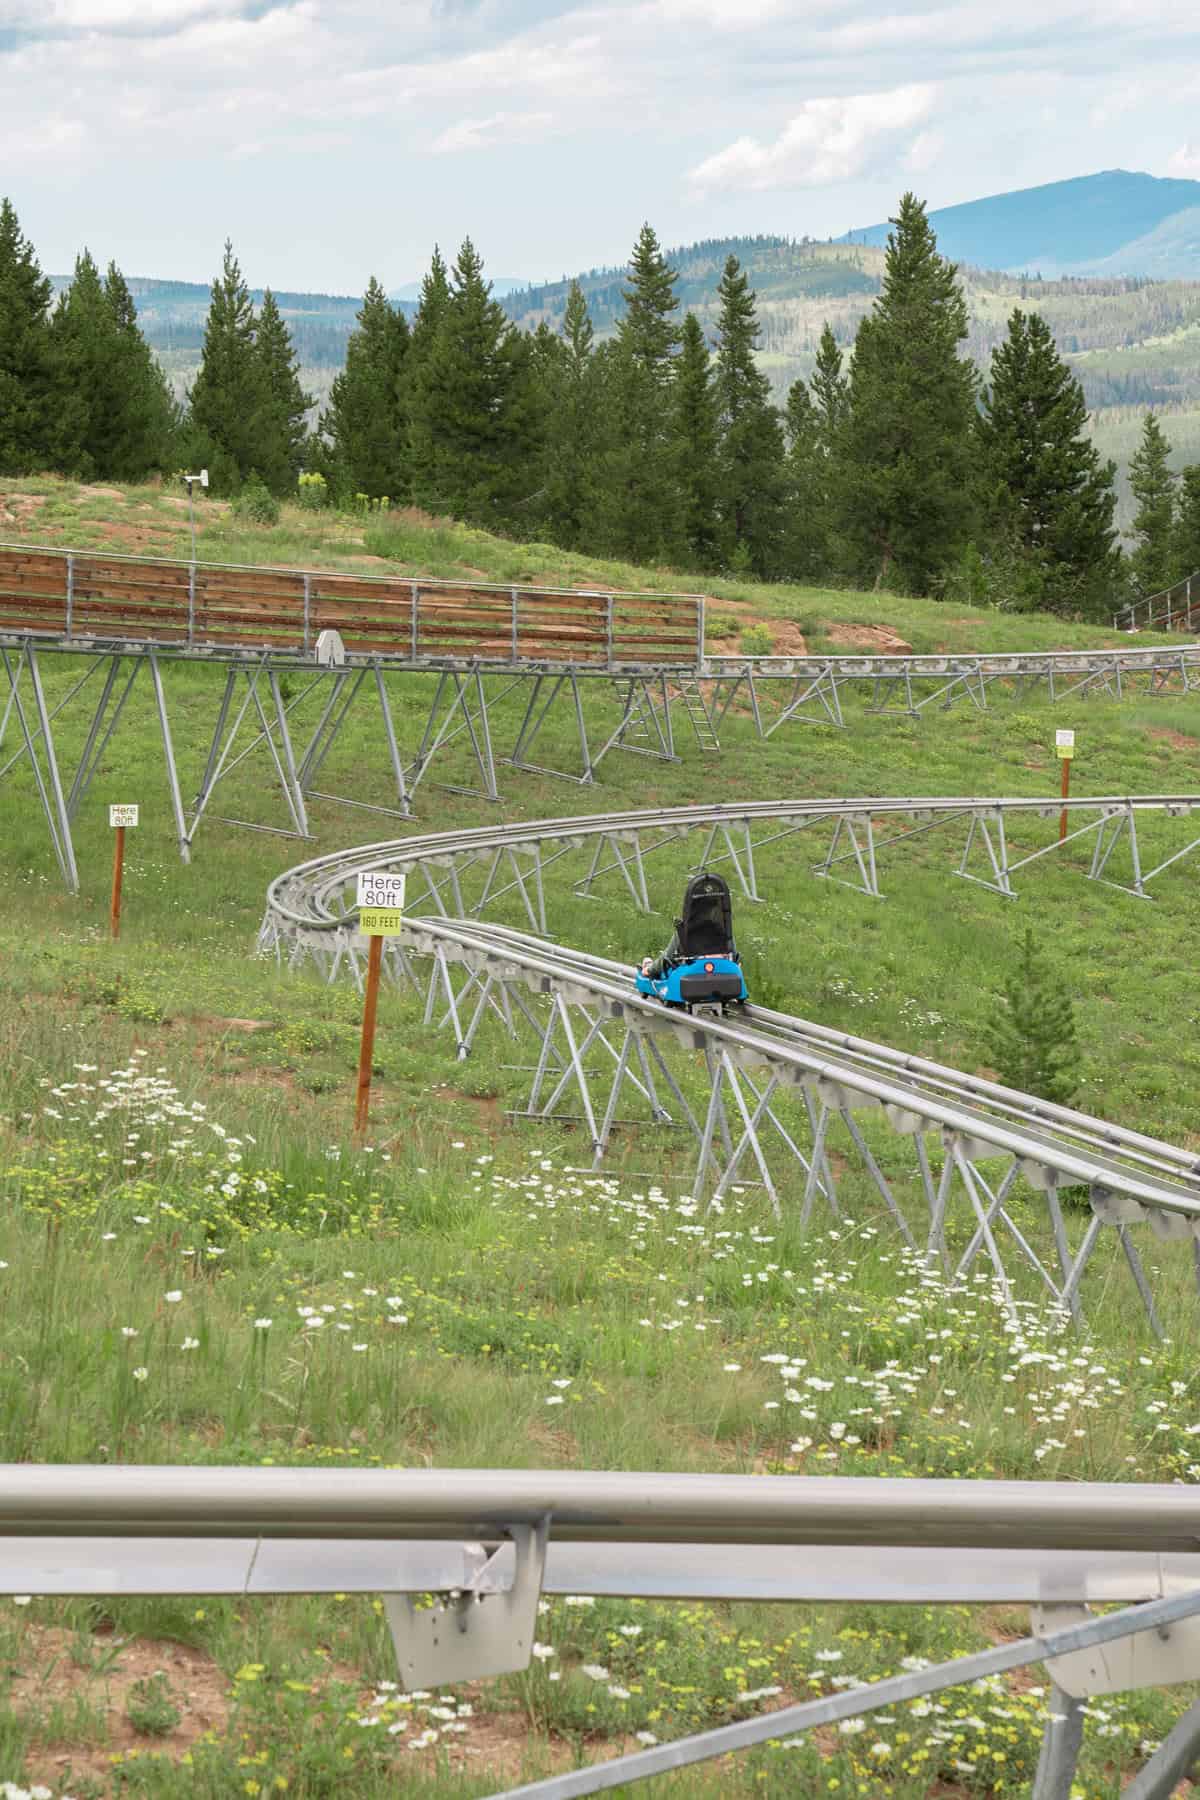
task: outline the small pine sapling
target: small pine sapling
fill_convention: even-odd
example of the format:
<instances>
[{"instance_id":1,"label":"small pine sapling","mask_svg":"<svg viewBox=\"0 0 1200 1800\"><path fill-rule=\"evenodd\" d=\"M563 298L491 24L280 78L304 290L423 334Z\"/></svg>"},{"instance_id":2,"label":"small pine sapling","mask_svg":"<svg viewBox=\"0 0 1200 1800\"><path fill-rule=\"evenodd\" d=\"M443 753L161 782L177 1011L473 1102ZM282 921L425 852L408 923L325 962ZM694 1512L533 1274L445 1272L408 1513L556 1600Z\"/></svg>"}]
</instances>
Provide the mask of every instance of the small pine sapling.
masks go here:
<instances>
[{"instance_id":1,"label":"small pine sapling","mask_svg":"<svg viewBox=\"0 0 1200 1800\"><path fill-rule=\"evenodd\" d=\"M1079 1052L1073 1002L1068 989L1037 950L1031 926L1026 928L1019 960L1002 994L999 1014L987 1033L987 1050L1003 1084L1058 1104L1070 1104L1079 1088Z\"/></svg>"},{"instance_id":2,"label":"small pine sapling","mask_svg":"<svg viewBox=\"0 0 1200 1800\"><path fill-rule=\"evenodd\" d=\"M274 526L279 522L280 511L278 502L267 487L256 470L251 470L239 493L232 504L232 511L237 519L264 526Z\"/></svg>"}]
</instances>

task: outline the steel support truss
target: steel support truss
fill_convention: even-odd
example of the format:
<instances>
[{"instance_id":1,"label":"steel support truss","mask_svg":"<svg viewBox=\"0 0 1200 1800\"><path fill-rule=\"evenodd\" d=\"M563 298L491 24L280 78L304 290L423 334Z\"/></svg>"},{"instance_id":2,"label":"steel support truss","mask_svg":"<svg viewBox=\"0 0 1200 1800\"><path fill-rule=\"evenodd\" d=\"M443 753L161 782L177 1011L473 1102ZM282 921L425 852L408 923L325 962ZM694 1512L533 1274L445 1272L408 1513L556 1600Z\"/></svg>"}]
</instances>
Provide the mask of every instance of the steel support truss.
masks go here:
<instances>
[{"instance_id":1,"label":"steel support truss","mask_svg":"<svg viewBox=\"0 0 1200 1800\"><path fill-rule=\"evenodd\" d=\"M271 650L203 650L145 641L49 640L19 633L0 636L0 746L9 732L18 744L3 772L26 762L60 871L69 888L79 884L71 824L123 717L136 674L146 668L152 683L175 833L185 862L202 821L217 820L302 839L310 836L309 803L315 800L407 819L418 788L458 752L452 791L498 801L497 764L591 786L604 759L618 749L673 762L681 758L677 714L687 741L704 753L720 753L720 728L735 706L749 711L756 733L767 739L791 721L846 728L845 695L871 691L875 711L910 717L963 702L984 709L989 695L1043 686L1052 702L1099 693L1116 698L1192 691L1200 682L1200 649L961 658L699 658L694 668L571 666L411 660L367 654L284 654ZM184 805L162 674L167 663L221 671L222 683L202 769L190 803ZM875 819L831 802L828 816L835 836L816 872L877 895ZM1105 881L1128 860L1131 891L1145 897L1147 884L1196 846L1186 846L1147 870L1140 865L1136 818L1117 807L1108 825L1081 824L1077 836L1096 829L1091 878ZM1004 842L1004 819L977 804L967 806L970 834L958 873L1011 894L1010 874L1058 845L1011 859ZM212 803L217 788L256 755L283 805L278 823L219 815ZM320 784L339 744L348 749L352 725L360 791L345 793ZM77 768L63 778L62 718L93 701ZM44 681L46 658L85 666L63 686ZM559 748L554 763L534 759L552 730ZM363 766L379 798L364 799ZM752 873L742 884L754 899Z\"/></svg>"},{"instance_id":2,"label":"steel support truss","mask_svg":"<svg viewBox=\"0 0 1200 1800\"><path fill-rule=\"evenodd\" d=\"M446 668L428 673L414 731L412 703L422 691L379 656L326 667L282 663L269 653L190 661L222 676L215 714L195 788L186 802L169 716L164 670L169 651L137 644L71 650L72 679L47 693L44 653L33 638L10 643L0 640L0 756L7 738L16 744L0 768L0 779L23 764L32 775L40 809L64 884L75 891L80 881L71 826L122 721L140 672L146 670L152 689L174 830L182 859L188 863L201 824L217 822L302 840L312 837L308 805L315 800L400 819L411 817L415 793L454 750L467 753L467 778L440 784L450 791L498 802L497 763L590 785L605 755L620 748L677 761L671 706L680 702L664 677L629 677L619 684L620 716L599 748L592 747L584 702L588 687L577 671L519 671L501 679L481 668ZM327 765L355 727L368 744L373 786L381 763L393 797L389 804L322 786ZM254 758L283 804L279 823L233 816L213 806L217 790ZM539 736L550 721L566 724L579 749L576 768L556 768L530 759ZM704 749L718 749L708 702L694 682L684 703L696 738ZM524 707L509 756L496 755L495 733L510 728L508 704L514 694ZM77 762L63 748L63 726L73 722L72 741L84 734ZM405 701L405 715L397 717L397 698ZM591 690L615 685L607 676Z\"/></svg>"},{"instance_id":3,"label":"steel support truss","mask_svg":"<svg viewBox=\"0 0 1200 1800\"><path fill-rule=\"evenodd\" d=\"M1200 1592L1192 1592L1099 1618L1088 1616L1074 1624L1043 1625L1026 1638L938 1665L877 1681L600 1763L494 1793L487 1800L576 1800L771 1742L784 1744L798 1735L1043 1662L1051 1671L1128 1648L1130 1662L1158 1639L1171 1645L1167 1679L1183 1680L1200 1672L1200 1637L1194 1628L1200 1609ZM1051 1710L1030 1800L1069 1800L1083 1740L1083 1706L1077 1696L1064 1694L1055 1677L1051 1691ZM1142 1800L1166 1800L1200 1756L1200 1703L1196 1703L1125 1791ZM1134 1685L1155 1685L1144 1677Z\"/></svg>"},{"instance_id":4,"label":"steel support truss","mask_svg":"<svg viewBox=\"0 0 1200 1800\"><path fill-rule=\"evenodd\" d=\"M15 650L0 644L0 664L4 673L4 704L0 716L0 755L11 727L15 732L17 747L0 766L0 781L23 763L31 769L40 807L65 886L77 891L79 876L71 826L107 751L139 675L145 670L151 684L176 838L184 861L189 861L190 846L159 657L153 649L132 652L100 650L85 659L87 665L64 693L48 704L37 646L29 640ZM55 737L54 723L77 701L81 710L89 706L82 747L71 771Z\"/></svg>"},{"instance_id":5,"label":"steel support truss","mask_svg":"<svg viewBox=\"0 0 1200 1800\"><path fill-rule=\"evenodd\" d=\"M896 655L817 657L705 657L700 674L715 683L715 715L719 721L743 694L759 735L768 736L789 720L843 726L843 700L861 696L863 715L913 720L963 704L982 713L997 699L1043 696L1053 707L1075 699L1104 698L1115 700L1188 694L1200 681L1200 653L1194 648L1148 650L925 656Z\"/></svg>"},{"instance_id":6,"label":"steel support truss","mask_svg":"<svg viewBox=\"0 0 1200 1800\"><path fill-rule=\"evenodd\" d=\"M466 876L473 870L494 869L497 856L521 855L539 880L564 857L584 848L589 854L588 868L572 883L575 894L593 898L606 879L641 912L653 912L646 863L698 833L700 841L690 866L720 870L743 899L760 902L759 857L806 833L815 850L806 861L810 873L877 899L884 898L880 871L884 857L926 842L935 832L950 839L949 872L1008 898L1016 897L1015 875L1054 856L1074 874L1147 899L1149 885L1200 849L1200 836L1190 836L1164 856L1145 856L1143 839L1147 819L1170 820L1200 814L1200 795L1057 800L995 799L834 800L669 809L539 821L490 834L487 829L398 843L394 858L414 870L439 867L451 873L452 907L429 892L434 909L440 916L481 916L512 889L486 881L483 893L466 898ZM1066 812L1070 827L1060 839L1057 820ZM1013 844L1014 834L1042 842ZM434 885L445 893L447 884L441 876ZM534 926L544 930L544 908Z\"/></svg>"},{"instance_id":7,"label":"steel support truss","mask_svg":"<svg viewBox=\"0 0 1200 1800\"><path fill-rule=\"evenodd\" d=\"M908 1255L953 1284L986 1279L1012 1315L1030 1293L1082 1325L1085 1276L1104 1240L1116 1251L1153 1333L1164 1329L1134 1228L1147 1223L1161 1241L1187 1241L1200 1285L1200 1170L1195 1153L877 1044L756 1007L737 1017L673 1012L635 993L629 968L549 941L548 877L566 857L589 856L573 890L584 896L615 890L640 912L651 911L647 860L701 832L700 866L723 866L748 900L761 899L761 853L809 832L825 843L814 873L878 898L880 857L940 830L951 831L955 872L1011 899L1015 874L1046 856L1091 842L1091 866L1074 857L1079 872L1144 897L1146 885L1200 845L1192 836L1168 855L1146 856L1139 834L1147 817L1191 816L1200 796L1068 801L1071 830L1030 849L1030 829L1055 832L1062 802L969 799L818 801L668 809L442 833L316 860L280 877L270 890L260 947L290 967L311 959L328 979L362 977L367 943L357 935L354 890L359 868L405 868L410 875L406 936L387 947L388 978L417 992L426 1024L451 1030L459 1057L468 1056L484 1026L527 1040L530 1090L516 1116L566 1126L585 1136L594 1165L604 1157L618 1128L671 1126L694 1151L691 1180L694 1203L720 1209L735 1189L759 1188L776 1215L848 1223L865 1198ZM514 906L529 930L476 921ZM1130 863L1132 881L1115 880L1118 857Z\"/></svg>"},{"instance_id":8,"label":"steel support truss","mask_svg":"<svg viewBox=\"0 0 1200 1800\"><path fill-rule=\"evenodd\" d=\"M863 1200L915 1261L959 1289L981 1272L1012 1319L1030 1293L1083 1326L1082 1281L1108 1225L1152 1334L1164 1334L1149 1277L1130 1227L1148 1222L1161 1241L1189 1241L1200 1286L1200 1187L1191 1184L1189 1158L1164 1187L1146 1189L1135 1166L1108 1159L1106 1129L1085 1118L1032 1100L1024 1110L1036 1126L990 1133L961 1112L956 1123L930 1086L863 1083L860 1070L818 1059L800 1021L734 1027L715 1014L675 1015L651 1002L620 998L612 982L617 966L567 953L555 964L542 941L502 928L472 930L450 919L415 921L384 949L386 978L418 995L424 1024L452 1032L459 1059L469 1056L486 1024L528 1045L529 1097L513 1118L567 1127L585 1140L594 1167L601 1164L616 1128L671 1126L694 1148L692 1200L720 1212L732 1191L761 1188L776 1217L791 1216L805 1229L817 1210L844 1228L863 1221ZM343 929L293 938L265 931L264 947L292 963L311 956L330 980L346 972L362 985L367 945L349 918ZM541 925L544 894L514 860L512 881ZM1087 1190L1086 1222L1062 1206L1063 1185ZM463 893L453 871L429 889L440 901L448 884ZM1066 1144L1046 1138L1047 1122L1068 1129ZM1088 1137L1093 1145L1084 1169L1072 1160ZM1005 1092L979 1082L974 1098Z\"/></svg>"}]
</instances>

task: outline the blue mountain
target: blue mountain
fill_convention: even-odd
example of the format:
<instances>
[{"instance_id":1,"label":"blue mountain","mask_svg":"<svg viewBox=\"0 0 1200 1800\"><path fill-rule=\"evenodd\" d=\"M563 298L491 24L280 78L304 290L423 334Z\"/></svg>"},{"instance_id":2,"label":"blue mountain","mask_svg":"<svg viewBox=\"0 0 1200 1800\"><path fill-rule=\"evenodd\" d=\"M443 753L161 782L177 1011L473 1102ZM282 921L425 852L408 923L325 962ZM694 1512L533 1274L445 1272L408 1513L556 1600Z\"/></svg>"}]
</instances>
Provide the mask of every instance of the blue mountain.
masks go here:
<instances>
[{"instance_id":1,"label":"blue mountain","mask_svg":"<svg viewBox=\"0 0 1200 1800\"><path fill-rule=\"evenodd\" d=\"M1200 278L1200 181L1112 170L934 210L928 215L937 235L939 249L953 260L979 268L1053 275L1143 275L1161 278ZM886 223L851 231L840 241L882 245L890 228Z\"/></svg>"}]
</instances>

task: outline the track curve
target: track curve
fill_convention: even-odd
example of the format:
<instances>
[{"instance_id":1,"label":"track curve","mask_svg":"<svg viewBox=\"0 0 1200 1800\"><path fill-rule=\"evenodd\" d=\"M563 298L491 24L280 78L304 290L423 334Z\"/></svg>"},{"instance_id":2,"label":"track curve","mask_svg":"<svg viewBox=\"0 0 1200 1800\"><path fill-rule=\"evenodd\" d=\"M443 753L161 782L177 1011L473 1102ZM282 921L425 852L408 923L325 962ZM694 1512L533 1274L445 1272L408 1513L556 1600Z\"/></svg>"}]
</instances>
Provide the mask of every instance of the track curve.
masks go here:
<instances>
[{"instance_id":1,"label":"track curve","mask_svg":"<svg viewBox=\"0 0 1200 1800\"><path fill-rule=\"evenodd\" d=\"M404 937L386 947L390 975L425 992L425 1021L451 1025L465 1057L484 1023L497 1019L511 1035L529 1028L540 1041L533 1095L522 1116L546 1119L568 1089L578 1097L597 1161L605 1153L621 1093L647 1102L652 1119L690 1126L699 1146L694 1193L721 1200L753 1168L779 1210L775 1170L780 1142L803 1190L802 1217L819 1201L841 1217L829 1144L832 1129L845 1130L862 1173L913 1250L951 1269L945 1227L958 1195L975 1232L954 1273L962 1276L984 1256L1011 1304L1011 1280L999 1240L1010 1239L1058 1304L1079 1316L1079 1286L1102 1225L1113 1225L1153 1327L1159 1328L1154 1298L1127 1227L1148 1221L1159 1238L1192 1240L1200 1256L1200 1165L1194 1151L879 1043L751 1004L737 1019L672 1013L637 993L628 964L554 942L547 925L544 874L562 858L589 849L592 862L576 893L613 874L637 907L648 911L644 859L699 830L707 835L700 863L725 863L749 899L758 898L754 848L823 824L834 833L820 875L843 857L872 872L877 851L920 832L960 822L972 840L1057 819L1061 803L1019 798L938 797L741 803L608 813L417 835L326 855L287 871L270 886L259 948L292 966L311 960L327 977L361 980L367 942L358 934L354 884L361 869L404 871L410 876ZM1092 832L1097 862L1106 833L1136 831L1136 820L1200 812L1200 795L1106 796L1071 802L1069 843ZM920 1246L884 1146L898 1137L915 1151L918 1201L928 1205L928 1232ZM1009 1198L1019 1182L1044 1198L1050 1245L1039 1255ZM1080 1241L1072 1245L1058 1196L1065 1186L1087 1186L1092 1215ZM531 930L480 920L504 896L524 908ZM1044 847L1000 865L1003 875L1058 848L1056 836ZM683 1051L691 1075L675 1074L663 1050ZM607 1053L612 1065L601 1082L587 1060ZM700 1104L692 1105L699 1051L704 1059ZM1011 888L960 868L958 872L1007 893ZM879 840L876 830L907 822L909 828ZM1191 841L1161 864L1164 869L1196 846ZM782 1116L789 1101L805 1129Z\"/></svg>"}]
</instances>

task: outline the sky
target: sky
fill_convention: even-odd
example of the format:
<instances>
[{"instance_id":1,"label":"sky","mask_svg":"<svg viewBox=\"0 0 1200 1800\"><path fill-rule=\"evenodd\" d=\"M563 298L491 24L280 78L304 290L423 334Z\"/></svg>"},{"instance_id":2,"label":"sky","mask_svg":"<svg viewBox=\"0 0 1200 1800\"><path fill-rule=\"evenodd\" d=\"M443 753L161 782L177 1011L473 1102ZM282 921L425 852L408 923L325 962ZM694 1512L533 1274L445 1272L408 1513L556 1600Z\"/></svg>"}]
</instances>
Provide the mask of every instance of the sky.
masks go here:
<instances>
[{"instance_id":1,"label":"sky","mask_svg":"<svg viewBox=\"0 0 1200 1800\"><path fill-rule=\"evenodd\" d=\"M359 294L372 273L393 289L421 276L436 242L451 256L469 233L493 276L546 280L623 260L647 218L665 245L758 232L827 237L889 217L906 188L938 206L1115 167L1200 178L1200 9L1193 0L1032 0L884 5L867 0L260 0L0 0L0 181L48 273L67 273L82 245L134 275L209 281L230 236L249 284Z\"/></svg>"}]
</instances>

